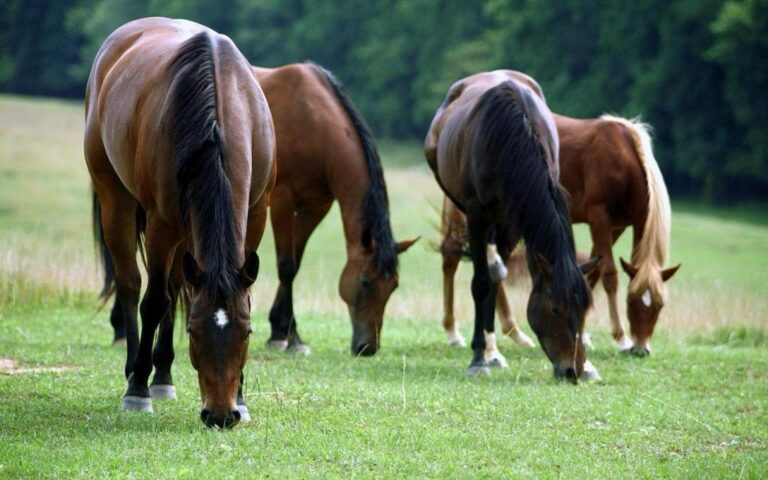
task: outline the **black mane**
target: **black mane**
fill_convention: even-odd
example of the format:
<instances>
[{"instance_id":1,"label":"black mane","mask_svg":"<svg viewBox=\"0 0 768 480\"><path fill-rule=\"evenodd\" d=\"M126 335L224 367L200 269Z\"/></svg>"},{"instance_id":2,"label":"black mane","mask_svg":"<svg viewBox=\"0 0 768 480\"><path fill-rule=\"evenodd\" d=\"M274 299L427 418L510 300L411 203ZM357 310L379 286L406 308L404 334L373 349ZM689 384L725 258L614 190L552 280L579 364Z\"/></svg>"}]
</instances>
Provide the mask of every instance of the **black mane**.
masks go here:
<instances>
[{"instance_id":1,"label":"black mane","mask_svg":"<svg viewBox=\"0 0 768 480\"><path fill-rule=\"evenodd\" d=\"M504 159L498 165L497 175L503 183L504 197L510 200L504 202L505 216L513 228L521 233L529 253L529 268L531 272L537 271L532 264L533 254L537 252L544 256L553 267L552 295L558 302L574 306L583 312L591 303L591 293L576 262L570 215L562 187L558 184L555 171L547 163L542 145L529 120L524 98L517 97L530 94L507 81L485 92L473 110L470 122L474 123L469 147L470 154L479 159L486 158Z\"/></svg>"},{"instance_id":2,"label":"black mane","mask_svg":"<svg viewBox=\"0 0 768 480\"><path fill-rule=\"evenodd\" d=\"M385 275L395 275L397 268L397 257L396 246L389 219L389 209L387 192L380 160L373 135L365 121L355 107L344 88L331 72L316 64L311 64L328 82L337 98L354 126L362 146L369 175L369 184L363 199L363 222L364 226L361 241L368 248L375 246L374 261L378 270Z\"/></svg>"},{"instance_id":3,"label":"black mane","mask_svg":"<svg viewBox=\"0 0 768 480\"><path fill-rule=\"evenodd\" d=\"M193 254L206 274L206 287L210 295L230 296L236 289L237 261L236 229L230 183L223 168L222 141L217 116L216 92L213 51L210 37L207 32L201 32L185 42L172 62L171 67L174 76L170 133L174 150L174 161L179 192L179 205L185 225L192 236L196 250Z\"/></svg>"}]
</instances>

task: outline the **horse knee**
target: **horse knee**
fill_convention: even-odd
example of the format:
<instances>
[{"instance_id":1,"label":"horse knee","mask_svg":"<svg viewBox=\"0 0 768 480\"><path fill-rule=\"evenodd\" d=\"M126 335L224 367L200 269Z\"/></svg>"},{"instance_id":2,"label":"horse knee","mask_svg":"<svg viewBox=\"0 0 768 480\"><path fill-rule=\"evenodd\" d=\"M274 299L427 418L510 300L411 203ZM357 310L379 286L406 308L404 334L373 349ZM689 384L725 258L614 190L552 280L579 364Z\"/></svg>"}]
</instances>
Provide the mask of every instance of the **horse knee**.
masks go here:
<instances>
[{"instance_id":1,"label":"horse knee","mask_svg":"<svg viewBox=\"0 0 768 480\"><path fill-rule=\"evenodd\" d=\"M459 261L459 257L454 255L448 254L443 254L442 269L444 274L451 275L455 274L456 270L457 270Z\"/></svg>"},{"instance_id":2,"label":"horse knee","mask_svg":"<svg viewBox=\"0 0 768 480\"><path fill-rule=\"evenodd\" d=\"M296 268L295 261L290 258L282 258L278 260L278 277L281 283L291 283L295 277L296 273Z\"/></svg>"}]
</instances>

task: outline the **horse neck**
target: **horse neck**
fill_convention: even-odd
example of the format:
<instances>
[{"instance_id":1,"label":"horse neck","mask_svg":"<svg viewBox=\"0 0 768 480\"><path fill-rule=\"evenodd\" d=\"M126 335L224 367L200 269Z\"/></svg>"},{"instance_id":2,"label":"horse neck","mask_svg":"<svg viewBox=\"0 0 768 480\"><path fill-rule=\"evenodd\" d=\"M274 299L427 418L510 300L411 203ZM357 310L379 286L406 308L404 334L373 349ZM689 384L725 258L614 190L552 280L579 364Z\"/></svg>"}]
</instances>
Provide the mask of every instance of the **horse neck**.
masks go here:
<instances>
[{"instance_id":1,"label":"horse neck","mask_svg":"<svg viewBox=\"0 0 768 480\"><path fill-rule=\"evenodd\" d=\"M364 228L363 217L363 200L367 186L367 181L362 188L358 188L359 182L353 189L346 189L342 188L335 191L344 191L345 193L337 197L339 203L341 214L347 255L348 259L354 258L363 255L364 249L361 241ZM351 182L343 182L348 186Z\"/></svg>"}]
</instances>

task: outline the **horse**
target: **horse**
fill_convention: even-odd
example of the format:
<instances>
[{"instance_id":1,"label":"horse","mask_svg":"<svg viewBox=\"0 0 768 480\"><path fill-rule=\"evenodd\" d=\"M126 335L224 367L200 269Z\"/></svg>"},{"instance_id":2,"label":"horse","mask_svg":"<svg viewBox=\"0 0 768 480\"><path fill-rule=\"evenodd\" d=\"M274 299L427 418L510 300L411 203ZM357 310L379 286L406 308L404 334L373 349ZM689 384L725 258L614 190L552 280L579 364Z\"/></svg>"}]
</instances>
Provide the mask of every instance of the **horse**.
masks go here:
<instances>
[{"instance_id":1,"label":"horse","mask_svg":"<svg viewBox=\"0 0 768 480\"><path fill-rule=\"evenodd\" d=\"M576 119L555 114L554 118L560 137L561 183L568 193L570 211L573 223L588 223L592 239L592 254L602 257L601 265L587 276L592 290L601 278L608 299L612 333L620 351L643 357L650 354L650 341L661 310L667 298L666 283L681 266L664 269L669 250L671 213L669 198L660 170L653 154L648 124L607 115L594 119ZM457 251L465 245L466 218L447 198L443 206L442 246L445 296L444 326L450 343L460 345L463 340L455 326L452 295ZM627 295L627 311L632 341L627 338L621 323L617 306L618 273L613 258L612 247L628 226L633 226L633 244L630 264L620 257L622 268L631 277ZM517 332L517 325L511 321L505 292L501 288L496 301L504 331Z\"/></svg>"},{"instance_id":2,"label":"horse","mask_svg":"<svg viewBox=\"0 0 768 480\"><path fill-rule=\"evenodd\" d=\"M128 386L121 403L124 410L152 412L152 398L176 398L170 368L174 357L172 338L175 303L182 288L190 296L187 322L190 361L197 371L202 402L200 417L207 427L232 427L249 415L242 397L242 379L251 329L249 288L258 275L259 259L255 251L263 236L269 199L276 175L274 128L266 100L243 55L229 38L193 22L156 17L136 20L119 27L104 41L95 58L86 89L85 159L91 176L94 199L94 231L102 247L105 264L104 294L116 293L113 320L124 328L127 346L125 370ZM137 312L141 282L136 253L143 243L148 282L140 307L142 327L139 339ZM151 387L146 386L154 363L156 370ZM158 340L153 352L153 340L159 326Z\"/></svg>"},{"instance_id":3,"label":"horse","mask_svg":"<svg viewBox=\"0 0 768 480\"><path fill-rule=\"evenodd\" d=\"M341 84L329 71L310 62L273 68L252 67L254 74L262 86L271 110L276 128L278 172L270 212L275 242L278 269L279 287L269 314L271 332L267 346L308 355L309 348L299 335L293 309L293 282L298 272L308 239L335 201L339 201L346 245L347 261L339 279L339 292L348 309L352 324L351 353L357 356L372 356L379 350L385 305L398 284L397 257L418 239L395 242L390 224L387 190L379 157L373 135Z\"/></svg>"},{"instance_id":4,"label":"horse","mask_svg":"<svg viewBox=\"0 0 768 480\"><path fill-rule=\"evenodd\" d=\"M581 378L591 378L598 373L586 360L584 346L581 339L585 312L591 306L591 293L582 275L594 269L599 258L580 266L576 262L573 235L565 197L558 183L558 137L554 122L539 85L529 76L508 69L475 74L454 83L436 112L425 140L425 156L442 190L466 214L469 245L474 270L471 289L475 307L475 324L472 342L473 356L467 371L468 375L489 374L489 363L484 356L487 341L495 342L493 314L498 278L491 278L486 251L489 239L494 241L502 259L506 260L522 236L528 249L527 260L533 284L527 310L529 322L543 350L553 365L555 376L576 383Z\"/></svg>"},{"instance_id":5,"label":"horse","mask_svg":"<svg viewBox=\"0 0 768 480\"><path fill-rule=\"evenodd\" d=\"M461 259L469 256L467 244L466 217L448 197L444 197L441 215L440 233L441 239L438 249L442 257L444 313L443 322L448 344L462 347L466 346L465 340L459 331L454 312L454 279ZM526 250L523 245L515 249L510 255L505 264L501 262L495 245L488 244L487 258L491 275L495 269L499 270L498 277L511 284L529 274L526 259ZM530 348L536 345L519 327L513 315L503 282L500 281L497 289L495 309L503 334L522 347ZM505 357L498 350L496 343L486 341L485 359L493 366L508 367ZM591 256L581 251L576 251L576 262L580 264L590 261ZM588 337L584 335L585 343Z\"/></svg>"}]
</instances>

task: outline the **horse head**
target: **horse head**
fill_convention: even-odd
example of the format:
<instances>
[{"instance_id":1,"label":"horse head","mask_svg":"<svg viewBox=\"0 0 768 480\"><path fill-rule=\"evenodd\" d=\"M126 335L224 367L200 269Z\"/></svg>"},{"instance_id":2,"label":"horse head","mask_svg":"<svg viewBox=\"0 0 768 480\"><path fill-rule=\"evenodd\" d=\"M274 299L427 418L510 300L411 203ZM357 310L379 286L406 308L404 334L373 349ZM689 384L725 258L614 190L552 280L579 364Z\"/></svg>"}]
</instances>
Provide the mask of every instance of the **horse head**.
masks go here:
<instances>
[{"instance_id":1,"label":"horse head","mask_svg":"<svg viewBox=\"0 0 768 480\"><path fill-rule=\"evenodd\" d=\"M241 415L237 407L237 397L241 379L241 374L246 362L249 339L251 332L249 288L255 280L258 272L259 260L256 253L252 252L238 272L232 290L223 291L208 274L199 267L191 253L184 254L183 265L184 278L190 287L190 300L187 330L189 334L189 353L192 365L197 370L202 402L201 419L207 426L232 427L240 421Z\"/></svg>"},{"instance_id":2,"label":"horse head","mask_svg":"<svg viewBox=\"0 0 768 480\"><path fill-rule=\"evenodd\" d=\"M650 340L661 311L664 306L667 294L665 282L671 278L682 264L666 269L656 268L650 265L645 266L642 270L620 258L622 268L630 278L630 283L627 295L627 312L633 344L629 351L633 355L644 357L650 354Z\"/></svg>"},{"instance_id":3,"label":"horse head","mask_svg":"<svg viewBox=\"0 0 768 480\"><path fill-rule=\"evenodd\" d=\"M360 253L356 255L350 255L341 275L339 283L339 293L343 300L347 304L351 319L353 331L351 342L352 355L370 356L376 353L380 345L380 338L385 306L392 292L397 288L399 277L396 265L390 265L387 269L378 264L375 245L364 243ZM419 238L396 243L394 251L398 255L412 246Z\"/></svg>"}]
</instances>

